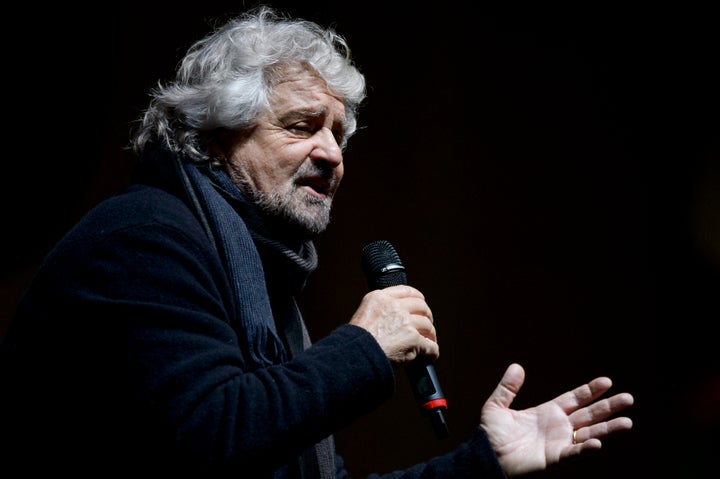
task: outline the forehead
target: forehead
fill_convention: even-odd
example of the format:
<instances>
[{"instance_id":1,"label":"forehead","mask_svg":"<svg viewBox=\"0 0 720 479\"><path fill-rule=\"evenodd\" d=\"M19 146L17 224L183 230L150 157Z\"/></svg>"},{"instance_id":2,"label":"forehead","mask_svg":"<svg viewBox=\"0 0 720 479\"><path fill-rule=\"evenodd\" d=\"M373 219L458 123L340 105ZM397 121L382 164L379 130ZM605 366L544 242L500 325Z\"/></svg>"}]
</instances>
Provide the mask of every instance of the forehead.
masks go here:
<instances>
[{"instance_id":1,"label":"forehead","mask_svg":"<svg viewBox=\"0 0 720 479\"><path fill-rule=\"evenodd\" d=\"M277 69L273 74L269 99L270 106L274 110L284 107L295 107L302 105L309 107L313 105L327 109L331 108L335 109L340 108L344 111L343 99L337 94L331 90L325 81L315 70L308 66L290 65Z\"/></svg>"}]
</instances>

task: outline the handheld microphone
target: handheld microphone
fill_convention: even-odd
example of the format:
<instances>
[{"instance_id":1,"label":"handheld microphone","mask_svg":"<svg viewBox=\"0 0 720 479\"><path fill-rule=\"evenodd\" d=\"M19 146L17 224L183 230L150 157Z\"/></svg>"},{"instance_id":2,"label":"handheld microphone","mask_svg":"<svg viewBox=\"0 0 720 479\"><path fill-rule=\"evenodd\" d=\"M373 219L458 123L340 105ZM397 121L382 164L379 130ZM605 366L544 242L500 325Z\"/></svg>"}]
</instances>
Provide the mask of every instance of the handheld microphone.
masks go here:
<instances>
[{"instance_id":1,"label":"handheld microphone","mask_svg":"<svg viewBox=\"0 0 720 479\"><path fill-rule=\"evenodd\" d=\"M422 413L429 416L436 436L440 439L449 437L449 430L443 413L447 408L447 403L442 391L434 368L430 359L419 357L405 366L405 370L411 386L413 393ZM405 269L395 249L388 241L379 240L367 244L362 249L362 263L368 286L372 290L397 285L408 285Z\"/></svg>"}]
</instances>

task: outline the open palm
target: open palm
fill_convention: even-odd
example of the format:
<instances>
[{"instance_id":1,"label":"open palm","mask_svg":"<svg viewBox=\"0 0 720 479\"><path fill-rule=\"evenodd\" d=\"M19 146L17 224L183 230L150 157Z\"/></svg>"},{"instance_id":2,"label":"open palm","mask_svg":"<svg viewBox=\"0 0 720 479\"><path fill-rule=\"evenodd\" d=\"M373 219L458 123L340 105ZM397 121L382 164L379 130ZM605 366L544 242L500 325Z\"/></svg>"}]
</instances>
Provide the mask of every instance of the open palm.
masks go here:
<instances>
[{"instance_id":1,"label":"open palm","mask_svg":"<svg viewBox=\"0 0 720 479\"><path fill-rule=\"evenodd\" d=\"M562 459L580 454L584 451L601 449L602 439L614 433L631 429L632 421L627 417L610 417L633 404L634 398L628 393L619 393L608 398L598 399L612 387L612 381L607 377L599 377L539 405L523 410L509 409L524 382L525 376L524 368L515 362L507 368L500 382L482 408L480 426L484 428L502 466L508 476L516 476L544 469Z\"/></svg>"}]
</instances>

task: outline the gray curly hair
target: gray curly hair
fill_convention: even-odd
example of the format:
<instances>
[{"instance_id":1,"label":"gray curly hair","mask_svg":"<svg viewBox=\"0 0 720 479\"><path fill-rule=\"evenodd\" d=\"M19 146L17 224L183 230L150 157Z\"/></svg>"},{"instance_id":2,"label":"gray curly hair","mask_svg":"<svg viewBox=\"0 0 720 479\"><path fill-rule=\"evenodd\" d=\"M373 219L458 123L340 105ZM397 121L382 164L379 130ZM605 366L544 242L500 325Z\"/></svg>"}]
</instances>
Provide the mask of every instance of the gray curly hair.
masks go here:
<instances>
[{"instance_id":1,"label":"gray curly hair","mask_svg":"<svg viewBox=\"0 0 720 479\"><path fill-rule=\"evenodd\" d=\"M343 100L346 114L346 129L341 147L345 148L347 141L357 129L357 111L366 94L365 76L354 66L346 40L331 28L324 28L311 21L290 18L266 6L260 6L231 20L191 46L179 65L174 81L164 84L160 83L150 92L151 100L131 140L131 149L141 156L149 142L159 142L175 153L181 153L198 163L215 162L204 143L205 134L217 129L243 130L253 127L260 112L269 107L268 98L277 74L286 65L311 66Z\"/></svg>"}]
</instances>

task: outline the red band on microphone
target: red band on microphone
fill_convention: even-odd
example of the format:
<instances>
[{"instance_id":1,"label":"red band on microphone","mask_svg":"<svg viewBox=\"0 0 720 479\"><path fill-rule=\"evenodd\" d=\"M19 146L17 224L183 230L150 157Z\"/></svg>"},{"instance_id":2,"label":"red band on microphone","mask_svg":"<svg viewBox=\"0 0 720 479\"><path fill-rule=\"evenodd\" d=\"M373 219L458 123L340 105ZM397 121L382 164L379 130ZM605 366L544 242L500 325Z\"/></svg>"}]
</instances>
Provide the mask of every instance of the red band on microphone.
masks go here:
<instances>
[{"instance_id":1,"label":"red band on microphone","mask_svg":"<svg viewBox=\"0 0 720 479\"><path fill-rule=\"evenodd\" d=\"M423 409L426 410L430 410L434 409L439 408L447 409L447 403L446 399L442 398L438 399L437 399L429 401L423 404Z\"/></svg>"}]
</instances>

